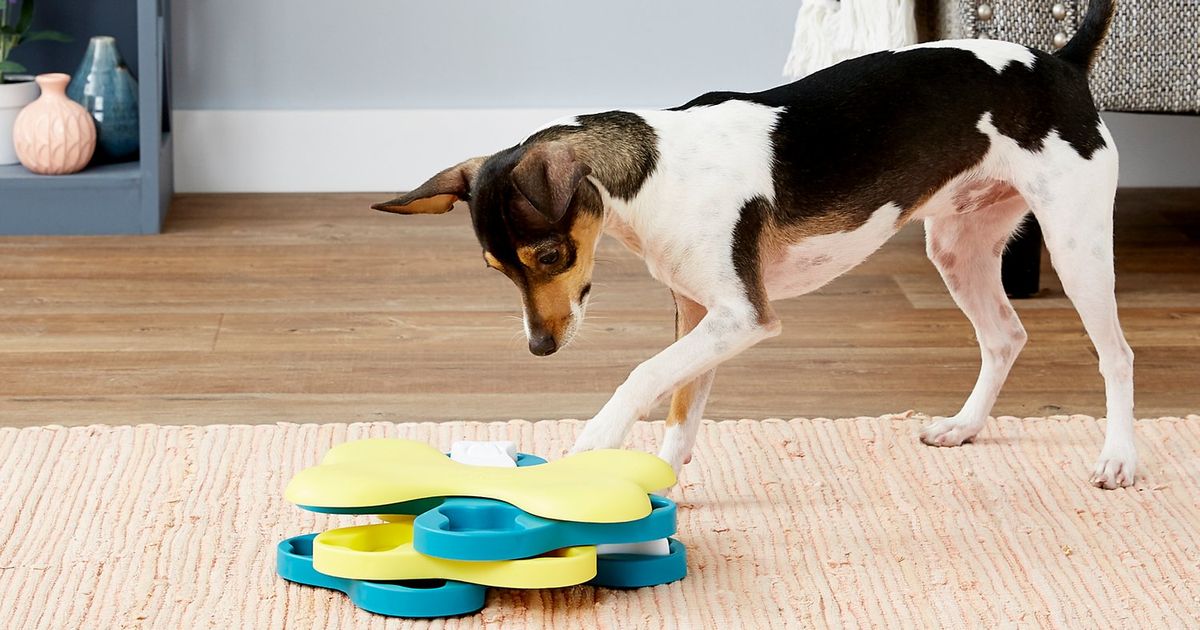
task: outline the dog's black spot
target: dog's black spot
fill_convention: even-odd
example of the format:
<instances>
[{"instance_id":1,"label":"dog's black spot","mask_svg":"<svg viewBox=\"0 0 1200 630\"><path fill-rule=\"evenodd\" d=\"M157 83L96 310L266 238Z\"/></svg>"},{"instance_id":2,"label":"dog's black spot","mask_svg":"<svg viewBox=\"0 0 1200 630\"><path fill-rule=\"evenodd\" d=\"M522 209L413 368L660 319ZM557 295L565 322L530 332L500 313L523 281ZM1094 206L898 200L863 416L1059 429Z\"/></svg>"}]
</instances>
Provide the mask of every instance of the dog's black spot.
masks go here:
<instances>
[{"instance_id":1,"label":"dog's black spot","mask_svg":"<svg viewBox=\"0 0 1200 630\"><path fill-rule=\"evenodd\" d=\"M1040 150L1049 133L1056 132L1086 160L1106 144L1099 130L1100 122L1083 69L1037 50L1032 68L1014 60L999 73L969 50L950 48L920 48L902 52L881 52L846 61L793 83L758 93L712 92L676 109L680 110L742 100L782 109L773 135L775 201L770 222L780 226L800 224L812 219L836 216L845 230L860 226L880 207L892 201L907 213L961 172L978 163L989 149L989 139L976 126L987 112L997 130L1031 152Z\"/></svg>"},{"instance_id":2,"label":"dog's black spot","mask_svg":"<svg viewBox=\"0 0 1200 630\"><path fill-rule=\"evenodd\" d=\"M506 217L506 210L513 198L514 193L510 175L523 153L522 147L513 147L494 154L483 163L476 175L469 205L473 228L481 245L509 271L520 269L520 263L516 251L517 242L515 242ZM536 240L537 234L524 235L524 242ZM522 275L509 273L519 285Z\"/></svg>"},{"instance_id":3,"label":"dog's black spot","mask_svg":"<svg viewBox=\"0 0 1200 630\"><path fill-rule=\"evenodd\" d=\"M1109 30L1116 7L1116 0L1090 0L1087 12L1077 31L1065 47L1056 53L1057 57L1084 69L1090 68L1093 63L1101 43Z\"/></svg>"},{"instance_id":4,"label":"dog's black spot","mask_svg":"<svg viewBox=\"0 0 1200 630\"><path fill-rule=\"evenodd\" d=\"M734 228L732 247L733 262L736 274L742 283L748 300L755 308L760 320L764 320L768 312L768 300L761 275L760 248L760 236L773 207L767 200L761 197L754 197L744 204Z\"/></svg>"}]
</instances>

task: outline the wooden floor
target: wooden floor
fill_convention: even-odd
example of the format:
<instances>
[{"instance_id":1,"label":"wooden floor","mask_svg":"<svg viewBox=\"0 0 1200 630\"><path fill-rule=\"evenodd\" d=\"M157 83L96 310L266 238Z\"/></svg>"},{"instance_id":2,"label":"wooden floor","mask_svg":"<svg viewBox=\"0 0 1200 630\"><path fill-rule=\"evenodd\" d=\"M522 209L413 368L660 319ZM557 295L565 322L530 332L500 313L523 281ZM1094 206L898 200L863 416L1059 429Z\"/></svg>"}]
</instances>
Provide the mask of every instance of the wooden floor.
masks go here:
<instances>
[{"instance_id":1,"label":"wooden floor","mask_svg":"<svg viewBox=\"0 0 1200 630\"><path fill-rule=\"evenodd\" d=\"M176 200L166 234L148 237L0 238L0 425L119 423L256 423L286 421L414 420L591 417L632 367L672 341L673 311L668 292L650 278L638 260L610 240L603 245L591 307L581 340L549 359L530 356L521 335L516 291L500 274L486 270L463 211L440 217L396 217L366 210L379 195L183 195ZM931 414L954 413L973 384L979 360L971 329L923 255L921 228L911 225L863 266L815 294L778 304L784 333L721 367L707 415L713 418L875 415L912 409ZM1137 414L1143 417L1200 412L1200 191L1126 190L1120 195L1117 222L1118 293L1125 330L1136 353ZM1000 415L1103 414L1103 395L1094 352L1051 272L1044 296L1016 304L1031 337L994 411Z\"/></svg>"}]
</instances>

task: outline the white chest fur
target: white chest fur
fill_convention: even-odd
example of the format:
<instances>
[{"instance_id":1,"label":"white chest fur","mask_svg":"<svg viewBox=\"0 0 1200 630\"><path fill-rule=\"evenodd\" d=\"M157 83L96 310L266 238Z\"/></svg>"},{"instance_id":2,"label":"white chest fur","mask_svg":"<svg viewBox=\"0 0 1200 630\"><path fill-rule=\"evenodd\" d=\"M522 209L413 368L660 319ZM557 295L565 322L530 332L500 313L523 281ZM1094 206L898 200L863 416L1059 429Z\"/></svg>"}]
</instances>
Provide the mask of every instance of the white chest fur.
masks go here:
<instances>
[{"instance_id":1,"label":"white chest fur","mask_svg":"<svg viewBox=\"0 0 1200 630\"><path fill-rule=\"evenodd\" d=\"M637 111L654 129L658 139L659 156L654 173L647 179L635 198L625 201L603 195L613 216L607 230L644 258L650 274L672 288L704 303L718 292L741 288L730 257L734 228L747 201L757 196L773 202L772 155L771 133L777 121L779 109L743 101L730 101L713 106L679 111Z\"/></svg>"}]
</instances>

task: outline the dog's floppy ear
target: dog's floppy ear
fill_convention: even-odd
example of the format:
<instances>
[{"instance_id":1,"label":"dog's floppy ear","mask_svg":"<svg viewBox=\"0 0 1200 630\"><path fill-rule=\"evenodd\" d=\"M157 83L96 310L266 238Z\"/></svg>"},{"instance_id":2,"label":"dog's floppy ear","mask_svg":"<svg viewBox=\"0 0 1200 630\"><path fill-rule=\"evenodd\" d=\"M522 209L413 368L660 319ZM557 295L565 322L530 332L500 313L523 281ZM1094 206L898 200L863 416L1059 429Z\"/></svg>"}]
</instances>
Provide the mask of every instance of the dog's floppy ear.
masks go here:
<instances>
[{"instance_id":1,"label":"dog's floppy ear","mask_svg":"<svg viewBox=\"0 0 1200 630\"><path fill-rule=\"evenodd\" d=\"M530 147L512 172L511 177L516 188L545 219L552 223L559 221L565 214L579 184L591 171L589 166L578 160L573 149L562 141L546 141Z\"/></svg>"},{"instance_id":2,"label":"dog's floppy ear","mask_svg":"<svg viewBox=\"0 0 1200 630\"><path fill-rule=\"evenodd\" d=\"M449 211L456 201L468 198L471 180L487 157L476 157L444 170L435 175L419 187L408 193L388 201L371 205L371 209L398 214L441 214Z\"/></svg>"}]
</instances>

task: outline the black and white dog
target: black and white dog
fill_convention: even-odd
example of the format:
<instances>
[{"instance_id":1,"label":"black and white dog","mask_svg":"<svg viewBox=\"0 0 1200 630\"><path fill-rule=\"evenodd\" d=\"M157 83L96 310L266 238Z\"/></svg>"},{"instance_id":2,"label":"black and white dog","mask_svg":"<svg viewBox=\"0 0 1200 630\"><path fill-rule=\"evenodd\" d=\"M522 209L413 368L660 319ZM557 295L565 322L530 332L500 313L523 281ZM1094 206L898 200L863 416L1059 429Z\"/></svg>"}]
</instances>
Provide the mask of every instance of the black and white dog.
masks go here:
<instances>
[{"instance_id":1,"label":"black and white dog","mask_svg":"<svg viewBox=\"0 0 1200 630\"><path fill-rule=\"evenodd\" d=\"M1093 103L1087 81L1088 70L1111 21L1113 1L1094 0L1076 36L1056 54L991 40L938 41L852 59L788 85L757 93L714 92L667 111L617 111L581 116L541 128L519 145L450 167L412 192L373 208L403 214L447 212L456 200L467 201L486 264L508 276L521 291L530 351L545 356L570 342L584 314L598 239L607 231L644 259L651 274L670 288L677 304L677 341L636 368L581 433L574 450L620 446L632 422L646 416L663 396L674 393L661 455L677 469L689 458L717 365L781 330L770 302L811 292L860 263L907 222L923 220L928 252L955 300L973 324L983 354L979 380L959 413L924 427L919 439L933 446L956 446L978 435L1027 336L1000 283L1000 263L1005 244L1028 211L1037 217L1061 280L1096 347L1107 393L1107 434L1091 483L1109 489L1133 484L1136 465L1133 425L1132 355L1118 321L1114 290L1112 219L1118 168L1117 150Z\"/></svg>"}]
</instances>

